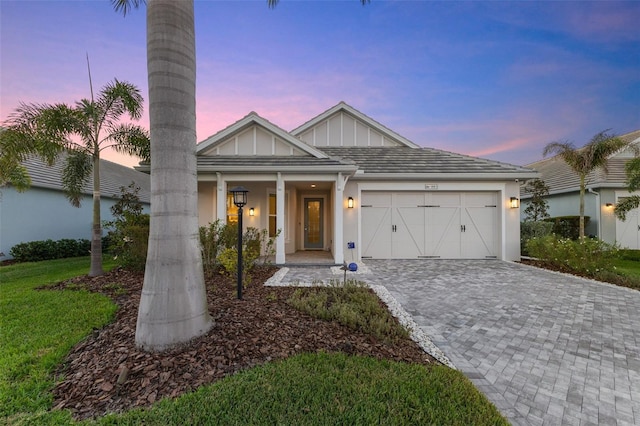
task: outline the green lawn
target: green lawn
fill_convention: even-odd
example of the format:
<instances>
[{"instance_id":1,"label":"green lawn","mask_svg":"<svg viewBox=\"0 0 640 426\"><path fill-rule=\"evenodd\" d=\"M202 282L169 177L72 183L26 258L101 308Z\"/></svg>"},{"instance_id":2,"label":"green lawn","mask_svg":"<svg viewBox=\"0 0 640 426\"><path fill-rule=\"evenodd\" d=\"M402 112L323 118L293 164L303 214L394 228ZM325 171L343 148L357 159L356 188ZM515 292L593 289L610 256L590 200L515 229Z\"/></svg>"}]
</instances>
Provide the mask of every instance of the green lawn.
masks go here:
<instances>
[{"instance_id":1,"label":"green lawn","mask_svg":"<svg viewBox=\"0 0 640 426\"><path fill-rule=\"evenodd\" d=\"M135 410L98 419L87 424L174 425L190 424L321 425L345 424L504 425L508 424L488 401L461 373L442 366L429 367L336 354L319 353L301 355L244 371L174 400L164 400L145 410ZM0 267L0 423L27 425L64 425L74 423L68 411L51 411L53 379L51 374L73 345L91 332L94 327L100 327L112 320L116 307L110 300L102 296L81 291L42 291L33 289L40 285L87 273L89 265L88 258L49 261Z\"/></svg>"},{"instance_id":2,"label":"green lawn","mask_svg":"<svg viewBox=\"0 0 640 426\"><path fill-rule=\"evenodd\" d=\"M614 262L614 264L618 273L628 276L638 278L640 279L640 262L631 260L627 260L621 259L623 260L618 260Z\"/></svg>"}]
</instances>

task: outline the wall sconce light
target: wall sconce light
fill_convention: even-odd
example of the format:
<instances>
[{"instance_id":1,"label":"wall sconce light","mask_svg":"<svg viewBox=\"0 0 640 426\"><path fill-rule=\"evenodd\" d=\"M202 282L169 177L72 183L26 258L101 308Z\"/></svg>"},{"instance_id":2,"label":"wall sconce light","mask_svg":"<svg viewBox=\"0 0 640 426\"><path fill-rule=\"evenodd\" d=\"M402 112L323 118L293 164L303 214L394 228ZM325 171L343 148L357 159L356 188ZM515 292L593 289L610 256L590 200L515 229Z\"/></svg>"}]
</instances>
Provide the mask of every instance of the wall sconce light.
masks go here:
<instances>
[{"instance_id":1,"label":"wall sconce light","mask_svg":"<svg viewBox=\"0 0 640 426\"><path fill-rule=\"evenodd\" d=\"M249 210L249 216L255 216L255 211L253 207L252 206Z\"/></svg>"},{"instance_id":2,"label":"wall sconce light","mask_svg":"<svg viewBox=\"0 0 640 426\"><path fill-rule=\"evenodd\" d=\"M520 202L519 204L519 199L516 197L510 197L510 203L509 201L510 208L519 208Z\"/></svg>"},{"instance_id":3,"label":"wall sconce light","mask_svg":"<svg viewBox=\"0 0 640 426\"><path fill-rule=\"evenodd\" d=\"M609 208L614 206L613 205L612 203L611 203L606 203L605 206Z\"/></svg>"},{"instance_id":4,"label":"wall sconce light","mask_svg":"<svg viewBox=\"0 0 640 426\"><path fill-rule=\"evenodd\" d=\"M353 208L354 206L354 201L353 197L348 197L348 208Z\"/></svg>"}]
</instances>

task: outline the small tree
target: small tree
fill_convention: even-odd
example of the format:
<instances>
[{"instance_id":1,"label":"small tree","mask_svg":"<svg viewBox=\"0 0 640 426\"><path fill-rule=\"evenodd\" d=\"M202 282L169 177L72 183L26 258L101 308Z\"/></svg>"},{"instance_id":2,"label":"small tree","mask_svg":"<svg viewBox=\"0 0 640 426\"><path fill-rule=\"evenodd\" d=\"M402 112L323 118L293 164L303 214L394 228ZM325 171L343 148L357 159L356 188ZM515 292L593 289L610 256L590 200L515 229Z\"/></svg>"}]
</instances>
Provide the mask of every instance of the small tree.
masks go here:
<instances>
[{"instance_id":1,"label":"small tree","mask_svg":"<svg viewBox=\"0 0 640 426\"><path fill-rule=\"evenodd\" d=\"M548 202L544 197L549 194L549 188L543 180L539 179L536 179L528 182L525 188L532 195L529 203L524 212L526 216L524 221L532 221L536 222L549 217L548 210Z\"/></svg>"},{"instance_id":2,"label":"small tree","mask_svg":"<svg viewBox=\"0 0 640 426\"><path fill-rule=\"evenodd\" d=\"M23 190L28 188L30 182L25 168L20 163L30 155L39 155L52 165L59 153L66 152L62 180L62 184L67 198L74 207L80 206L84 185L93 179L93 209L90 276L102 275L102 231L100 215L100 156L102 151L108 148L145 159L149 159L149 138L146 130L134 124L119 122L125 116L132 120L140 120L143 110L143 99L137 87L133 84L116 79L103 87L95 98L91 88L91 98L78 101L75 105L22 103L5 122L6 127L0 134L0 165L8 168L0 174L0 182L18 183L17 188Z\"/></svg>"},{"instance_id":3,"label":"small tree","mask_svg":"<svg viewBox=\"0 0 640 426\"><path fill-rule=\"evenodd\" d=\"M110 208L114 220L105 222L104 227L110 229L108 236L109 250L117 257L119 265L134 270L143 271L145 264L148 245L149 227L149 215L143 213L143 206L139 198L139 188L133 182L126 187L120 187L121 195L117 203Z\"/></svg>"}]
</instances>

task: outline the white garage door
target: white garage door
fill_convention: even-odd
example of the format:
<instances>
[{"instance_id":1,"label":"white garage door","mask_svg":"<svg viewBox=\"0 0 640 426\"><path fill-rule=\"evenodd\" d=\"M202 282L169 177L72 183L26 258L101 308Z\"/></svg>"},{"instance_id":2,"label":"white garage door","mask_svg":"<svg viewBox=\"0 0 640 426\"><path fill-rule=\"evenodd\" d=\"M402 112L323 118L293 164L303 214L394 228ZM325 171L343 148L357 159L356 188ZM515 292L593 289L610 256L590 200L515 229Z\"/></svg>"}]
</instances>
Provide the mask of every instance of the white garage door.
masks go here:
<instances>
[{"instance_id":1,"label":"white garage door","mask_svg":"<svg viewBox=\"0 0 640 426\"><path fill-rule=\"evenodd\" d=\"M444 258L461 259L493 258L497 256L498 232L498 223L497 192L384 192L362 191L362 235L363 257L368 258L400 259L419 258Z\"/></svg>"}]
</instances>

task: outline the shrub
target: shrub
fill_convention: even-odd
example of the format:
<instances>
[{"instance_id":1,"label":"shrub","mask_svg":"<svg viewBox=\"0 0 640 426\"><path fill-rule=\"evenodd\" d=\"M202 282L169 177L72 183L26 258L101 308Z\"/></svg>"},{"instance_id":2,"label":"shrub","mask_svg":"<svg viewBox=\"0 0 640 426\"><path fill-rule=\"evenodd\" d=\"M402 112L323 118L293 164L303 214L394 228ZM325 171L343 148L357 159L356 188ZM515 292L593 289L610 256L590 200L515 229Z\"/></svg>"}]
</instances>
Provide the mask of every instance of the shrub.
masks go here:
<instances>
[{"instance_id":1,"label":"shrub","mask_svg":"<svg viewBox=\"0 0 640 426\"><path fill-rule=\"evenodd\" d=\"M382 306L379 299L364 283L354 280L348 280L343 284L338 280L332 280L328 286L316 286L309 288L298 288L286 302L292 306L314 317L326 320L335 320L348 327L374 336L381 341L391 342L408 337L410 333L394 319L386 308Z\"/></svg>"},{"instance_id":2,"label":"shrub","mask_svg":"<svg viewBox=\"0 0 640 426\"><path fill-rule=\"evenodd\" d=\"M542 221L525 221L521 223L521 253L524 255L528 255L526 244L529 239L536 237L543 237L552 234L553 223Z\"/></svg>"},{"instance_id":3,"label":"shrub","mask_svg":"<svg viewBox=\"0 0 640 426\"><path fill-rule=\"evenodd\" d=\"M238 224L222 224L219 219L208 225L199 228L202 254L205 273L216 272L221 265L230 275L237 273L237 242ZM275 238L279 235L280 229L274 237L269 237L266 229L260 230L249 226L243 234L243 262L244 270L250 271L255 265L260 256L264 256L263 265L267 262L269 256L275 254Z\"/></svg>"},{"instance_id":4,"label":"shrub","mask_svg":"<svg viewBox=\"0 0 640 426\"><path fill-rule=\"evenodd\" d=\"M568 238L576 241L579 237L579 224L580 216L560 216L562 217L557 217L545 219L545 221L553 224L552 232L564 238ZM590 216L584 216L585 228L586 228L590 220Z\"/></svg>"},{"instance_id":5,"label":"shrub","mask_svg":"<svg viewBox=\"0 0 640 426\"><path fill-rule=\"evenodd\" d=\"M90 241L85 239L63 239L56 241L49 239L48 240L25 242L17 244L10 249L10 255L14 257L17 262L31 262L47 260L73 257L86 256L90 251Z\"/></svg>"},{"instance_id":6,"label":"shrub","mask_svg":"<svg viewBox=\"0 0 640 426\"><path fill-rule=\"evenodd\" d=\"M615 246L606 243L597 239L584 239L580 241L576 241L566 238L561 238L554 234L549 236L533 238L527 242L527 249L530 255L541 260L550 265L565 271L577 273L593 277L604 271L611 271L613 268L612 260L619 258L619 249Z\"/></svg>"},{"instance_id":7,"label":"shrub","mask_svg":"<svg viewBox=\"0 0 640 426\"><path fill-rule=\"evenodd\" d=\"M109 250L121 267L142 272L145 268L148 245L150 215L142 213L143 208L138 195L140 188L131 183L128 187L120 187L121 197L111 208L114 220L103 223L106 229L110 229L108 234Z\"/></svg>"}]
</instances>

